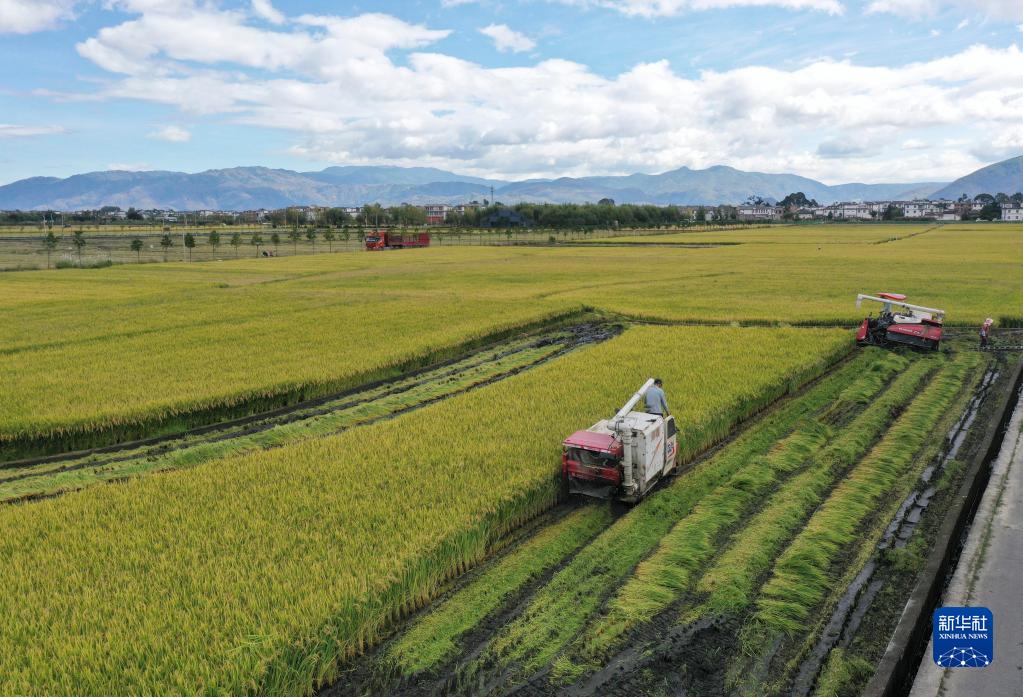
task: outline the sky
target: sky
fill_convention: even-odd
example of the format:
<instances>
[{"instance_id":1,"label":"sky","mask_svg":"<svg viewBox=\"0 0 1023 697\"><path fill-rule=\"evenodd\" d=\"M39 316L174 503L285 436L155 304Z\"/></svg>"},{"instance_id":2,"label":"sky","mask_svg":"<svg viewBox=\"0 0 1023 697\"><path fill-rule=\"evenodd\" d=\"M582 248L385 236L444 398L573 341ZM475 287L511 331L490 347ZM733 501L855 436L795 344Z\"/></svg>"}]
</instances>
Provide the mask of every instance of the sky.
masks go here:
<instances>
[{"instance_id":1,"label":"sky","mask_svg":"<svg viewBox=\"0 0 1023 697\"><path fill-rule=\"evenodd\" d=\"M949 181L986 164L1023 153L1023 0L426 0L363 2L280 0L0 0L0 185L31 176L59 176L108 169L196 171L253 164L308 171L332 165L382 164L428 166L501 179L647 173L724 164L745 170L796 173L829 183Z\"/></svg>"}]
</instances>

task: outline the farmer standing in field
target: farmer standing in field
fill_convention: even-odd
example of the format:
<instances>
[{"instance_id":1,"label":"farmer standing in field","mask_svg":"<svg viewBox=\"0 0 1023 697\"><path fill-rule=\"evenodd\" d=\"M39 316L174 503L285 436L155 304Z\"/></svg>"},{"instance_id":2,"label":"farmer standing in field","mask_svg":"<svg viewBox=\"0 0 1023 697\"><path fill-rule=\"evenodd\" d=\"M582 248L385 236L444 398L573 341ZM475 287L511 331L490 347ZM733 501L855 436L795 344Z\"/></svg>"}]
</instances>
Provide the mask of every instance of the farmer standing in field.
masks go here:
<instances>
[{"instance_id":1,"label":"farmer standing in field","mask_svg":"<svg viewBox=\"0 0 1023 697\"><path fill-rule=\"evenodd\" d=\"M662 388L662 379L656 378L652 387L648 389L645 396L647 408L647 413L656 414L663 417L671 414L666 401L665 393Z\"/></svg>"},{"instance_id":2,"label":"farmer standing in field","mask_svg":"<svg viewBox=\"0 0 1023 697\"><path fill-rule=\"evenodd\" d=\"M991 328L994 322L993 318L987 318L982 325L980 332L980 346L982 349L988 347L989 343L989 337Z\"/></svg>"}]
</instances>

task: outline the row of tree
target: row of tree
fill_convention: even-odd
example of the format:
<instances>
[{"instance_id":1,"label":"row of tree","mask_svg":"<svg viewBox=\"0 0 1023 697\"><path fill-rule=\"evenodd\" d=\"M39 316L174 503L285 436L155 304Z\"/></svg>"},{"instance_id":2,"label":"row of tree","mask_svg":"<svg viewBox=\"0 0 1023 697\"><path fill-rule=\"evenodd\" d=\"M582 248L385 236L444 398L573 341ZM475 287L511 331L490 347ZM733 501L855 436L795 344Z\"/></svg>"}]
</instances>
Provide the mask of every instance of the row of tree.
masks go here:
<instances>
[{"instance_id":1,"label":"row of tree","mask_svg":"<svg viewBox=\"0 0 1023 697\"><path fill-rule=\"evenodd\" d=\"M351 232L346 229L339 232L329 228L321 231L310 227L303 231L296 227L288 231L284 237L293 245L296 254L298 242L304 237L314 248L320 235L331 252L333 244L340 239L347 243L351 238ZM276 248L282 241L282 235L274 231L265 240L260 232L255 232L248 238L248 244L254 247L258 256L261 248L268 242ZM51 256L59 244L59 237L51 230L42 238L42 245L47 257L47 267L50 267ZM70 238L77 254L80 266L82 262L82 253L88 243L83 231L75 231ZM164 261L167 261L169 252L175 245L175 236L166 231L160 238L159 243L163 250ZM199 244L198 236L188 231L181 238L190 262L192 250ZM212 231L206 235L205 242L216 253L216 249L224 243L224 239L219 231ZM238 256L240 248L244 243L242 233L235 231L225 238L228 244L235 249L235 255ZM141 262L141 253L145 247L144 241L138 236L130 240L129 249L137 254L137 258Z\"/></svg>"}]
</instances>

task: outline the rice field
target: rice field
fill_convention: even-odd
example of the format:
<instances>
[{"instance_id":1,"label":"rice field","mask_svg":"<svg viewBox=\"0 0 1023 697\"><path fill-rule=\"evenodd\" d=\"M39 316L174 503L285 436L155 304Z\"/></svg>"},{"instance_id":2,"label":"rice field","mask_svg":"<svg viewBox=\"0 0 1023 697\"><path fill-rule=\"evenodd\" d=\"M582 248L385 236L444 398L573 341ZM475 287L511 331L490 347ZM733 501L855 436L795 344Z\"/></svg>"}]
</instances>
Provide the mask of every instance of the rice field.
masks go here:
<instances>
[{"instance_id":1,"label":"rice field","mask_svg":"<svg viewBox=\"0 0 1023 697\"><path fill-rule=\"evenodd\" d=\"M617 409L617 400L658 367L669 384L686 385L693 396L677 405L683 456L686 460L728 434L734 425L823 371L851 347L847 331L639 327L619 337L478 391L372 426L268 451L216 460L188 469L0 510L6 535L0 546L3 585L0 672L12 693L52 693L74 689L90 694L151 691L298 694L334 675L337 660L358 653L377 640L389 623L435 596L445 579L480 560L503 533L555 504L559 495L555 468L561 436L580 422ZM608 379L581 385L575 378L585 369ZM788 350L797 333L805 351ZM663 346L660 359L647 349L653 342Z\"/></svg>"},{"instance_id":2,"label":"rice field","mask_svg":"<svg viewBox=\"0 0 1023 697\"><path fill-rule=\"evenodd\" d=\"M409 253L325 255L198 264L169 264L0 275L0 308L6 320L0 329L0 449L7 457L100 444L282 404L351 386L456 353L469 344L587 308L642 319L715 323L852 325L861 314L853 305L854 293L896 289L923 303L948 309L948 324L976 325L989 315L1007 324L1023 320L1023 236L1014 227L958 228L949 226L885 245L746 244L709 249L604 249L436 248ZM735 234L768 234L756 229Z\"/></svg>"},{"instance_id":3,"label":"rice field","mask_svg":"<svg viewBox=\"0 0 1023 697\"><path fill-rule=\"evenodd\" d=\"M839 225L683 233L619 240L621 246L438 247L412 252L325 255L0 274L0 465L16 458L158 436L179 440L137 445L109 460L92 453L0 470L0 502L0 695L196 694L500 694L526 686L535 694L633 694L784 695L810 671L808 689L848 690L877 658L855 646L834 650L812 671L813 647L856 574L878 555L885 529L943 444L945 434L994 358L969 350L974 324L991 315L1005 327L1023 319L1023 226L859 226ZM559 472L561 439L612 413L646 378L662 376L679 429L681 471L633 509L567 500ZM946 308L953 336L938 355L853 348L856 292L905 291L913 301ZM279 421L254 419L210 436L181 430L288 406ZM609 329L598 344L573 344L569 336L582 322ZM735 244L703 248L662 246L715 236Z\"/></svg>"}]
</instances>

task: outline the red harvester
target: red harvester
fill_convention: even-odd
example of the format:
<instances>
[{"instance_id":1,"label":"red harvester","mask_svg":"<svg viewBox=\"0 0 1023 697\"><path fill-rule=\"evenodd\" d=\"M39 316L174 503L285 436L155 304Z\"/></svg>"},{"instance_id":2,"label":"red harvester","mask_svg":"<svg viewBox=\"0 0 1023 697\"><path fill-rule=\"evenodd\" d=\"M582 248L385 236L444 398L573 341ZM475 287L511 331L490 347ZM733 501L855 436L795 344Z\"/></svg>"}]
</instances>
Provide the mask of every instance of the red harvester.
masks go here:
<instances>
[{"instance_id":1,"label":"red harvester","mask_svg":"<svg viewBox=\"0 0 1023 697\"><path fill-rule=\"evenodd\" d=\"M876 296L857 294L856 307L860 308L864 300L881 303L883 308L877 317L870 316L861 322L856 338L859 345L873 345L887 347L894 345L907 345L926 350L937 350L941 341L943 323L945 312L942 310L914 305L907 303L905 295L896 293L880 293Z\"/></svg>"},{"instance_id":2,"label":"red harvester","mask_svg":"<svg viewBox=\"0 0 1023 697\"><path fill-rule=\"evenodd\" d=\"M366 250L379 250L428 247L430 243L430 234L423 232L403 232L383 230L377 230L365 235Z\"/></svg>"}]
</instances>

